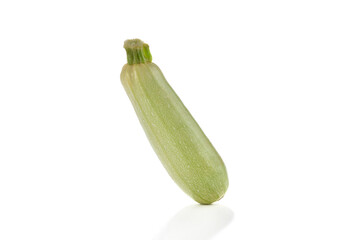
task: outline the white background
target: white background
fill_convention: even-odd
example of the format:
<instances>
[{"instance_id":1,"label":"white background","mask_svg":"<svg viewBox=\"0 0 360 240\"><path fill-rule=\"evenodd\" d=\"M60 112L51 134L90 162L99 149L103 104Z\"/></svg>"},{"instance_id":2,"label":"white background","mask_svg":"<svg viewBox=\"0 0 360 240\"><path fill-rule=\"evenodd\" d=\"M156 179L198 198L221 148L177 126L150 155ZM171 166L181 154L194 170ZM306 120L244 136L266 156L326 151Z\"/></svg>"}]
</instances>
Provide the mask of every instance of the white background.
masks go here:
<instances>
[{"instance_id":1,"label":"white background","mask_svg":"<svg viewBox=\"0 0 360 240\"><path fill-rule=\"evenodd\" d=\"M0 7L0 240L25 239L75 239L183 239L187 240L226 239L360 239L360 12L359 1L322 1L318 0L286 1L138 1L2 1ZM223 158L229 173L230 185L226 196L214 206L200 206L182 192L169 177L148 142L119 79L120 71L126 60L123 41L129 38L139 38L149 43L153 58Z\"/></svg>"}]
</instances>

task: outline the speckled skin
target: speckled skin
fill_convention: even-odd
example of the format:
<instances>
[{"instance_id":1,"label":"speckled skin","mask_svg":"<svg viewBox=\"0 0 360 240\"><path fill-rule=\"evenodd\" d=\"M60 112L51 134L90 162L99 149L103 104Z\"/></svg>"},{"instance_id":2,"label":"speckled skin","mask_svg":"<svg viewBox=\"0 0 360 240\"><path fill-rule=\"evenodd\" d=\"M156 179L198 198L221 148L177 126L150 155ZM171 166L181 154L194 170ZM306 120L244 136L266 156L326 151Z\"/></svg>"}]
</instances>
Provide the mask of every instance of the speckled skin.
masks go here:
<instances>
[{"instance_id":1,"label":"speckled skin","mask_svg":"<svg viewBox=\"0 0 360 240\"><path fill-rule=\"evenodd\" d=\"M195 200L201 204L210 204L222 198L228 187L228 178L225 166L221 158L190 113L168 83L162 73L158 66L150 62L127 65L123 67L120 78L123 85L130 99L143 128L153 148L167 171L174 181L179 185L181 189Z\"/></svg>"}]
</instances>

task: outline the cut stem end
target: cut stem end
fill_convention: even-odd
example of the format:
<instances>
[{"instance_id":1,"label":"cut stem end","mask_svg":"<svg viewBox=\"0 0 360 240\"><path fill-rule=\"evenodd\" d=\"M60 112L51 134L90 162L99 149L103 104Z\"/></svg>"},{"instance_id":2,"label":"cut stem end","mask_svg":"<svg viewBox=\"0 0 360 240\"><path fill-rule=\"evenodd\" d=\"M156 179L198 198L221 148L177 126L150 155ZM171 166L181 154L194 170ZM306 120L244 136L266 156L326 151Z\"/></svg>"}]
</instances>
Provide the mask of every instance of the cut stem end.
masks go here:
<instances>
[{"instance_id":1,"label":"cut stem end","mask_svg":"<svg viewBox=\"0 0 360 240\"><path fill-rule=\"evenodd\" d=\"M124 43L124 47L127 53L127 60L129 65L150 62L152 61L152 57L149 49L149 45L145 43L139 39L129 39L131 40L126 40Z\"/></svg>"}]
</instances>

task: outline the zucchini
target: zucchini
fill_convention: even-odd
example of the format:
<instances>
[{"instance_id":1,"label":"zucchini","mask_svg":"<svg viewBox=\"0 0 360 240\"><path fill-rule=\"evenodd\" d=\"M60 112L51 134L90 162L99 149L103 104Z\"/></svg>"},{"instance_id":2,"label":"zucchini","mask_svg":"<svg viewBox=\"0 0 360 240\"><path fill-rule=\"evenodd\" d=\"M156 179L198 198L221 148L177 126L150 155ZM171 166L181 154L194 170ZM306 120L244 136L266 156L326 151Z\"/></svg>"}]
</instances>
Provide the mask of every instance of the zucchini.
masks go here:
<instances>
[{"instance_id":1,"label":"zucchini","mask_svg":"<svg viewBox=\"0 0 360 240\"><path fill-rule=\"evenodd\" d=\"M127 53L127 59L128 63L124 65L120 76L121 82L132 104L149 141L163 165L169 174L182 190L195 200L201 204L210 204L222 198L228 187L228 177L226 168L221 158L215 149L185 106L166 80L158 66L152 63L152 57L149 50L149 46L138 39L124 41L124 47Z\"/></svg>"}]
</instances>

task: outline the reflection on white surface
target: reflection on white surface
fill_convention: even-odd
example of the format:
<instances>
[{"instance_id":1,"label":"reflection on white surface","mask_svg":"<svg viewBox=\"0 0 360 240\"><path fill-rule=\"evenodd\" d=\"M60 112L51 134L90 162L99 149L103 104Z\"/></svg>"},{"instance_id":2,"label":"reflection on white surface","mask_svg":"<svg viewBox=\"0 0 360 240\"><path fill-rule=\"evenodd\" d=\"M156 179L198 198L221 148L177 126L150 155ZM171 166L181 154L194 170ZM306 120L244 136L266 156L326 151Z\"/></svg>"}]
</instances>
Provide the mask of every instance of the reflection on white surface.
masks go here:
<instances>
[{"instance_id":1,"label":"reflection on white surface","mask_svg":"<svg viewBox=\"0 0 360 240\"><path fill-rule=\"evenodd\" d=\"M231 209L220 205L192 205L185 208L178 212L175 216L170 219L165 227L161 232L154 240L206 240L210 239L214 236L226 226L230 223L234 215Z\"/></svg>"}]
</instances>

